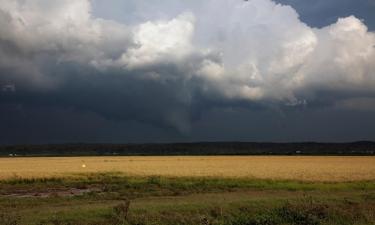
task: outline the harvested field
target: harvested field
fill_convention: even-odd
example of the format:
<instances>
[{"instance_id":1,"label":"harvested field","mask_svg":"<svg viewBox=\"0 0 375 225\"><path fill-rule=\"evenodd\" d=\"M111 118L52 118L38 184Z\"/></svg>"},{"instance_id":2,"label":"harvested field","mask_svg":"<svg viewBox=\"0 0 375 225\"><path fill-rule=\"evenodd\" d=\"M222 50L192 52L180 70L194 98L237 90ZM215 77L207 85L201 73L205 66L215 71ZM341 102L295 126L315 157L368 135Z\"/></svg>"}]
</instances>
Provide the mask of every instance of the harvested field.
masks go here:
<instances>
[{"instance_id":1,"label":"harvested field","mask_svg":"<svg viewBox=\"0 0 375 225\"><path fill-rule=\"evenodd\" d=\"M348 181L375 180L375 157L290 157L284 156L280 157L274 156L219 156L215 157L59 157L37 158L0 158L0 179L23 178L61 177L79 173L121 172L127 175L146 176L150 176L154 175L161 176L190 177L221 177L267 179L276 179L310 181Z\"/></svg>"}]
</instances>

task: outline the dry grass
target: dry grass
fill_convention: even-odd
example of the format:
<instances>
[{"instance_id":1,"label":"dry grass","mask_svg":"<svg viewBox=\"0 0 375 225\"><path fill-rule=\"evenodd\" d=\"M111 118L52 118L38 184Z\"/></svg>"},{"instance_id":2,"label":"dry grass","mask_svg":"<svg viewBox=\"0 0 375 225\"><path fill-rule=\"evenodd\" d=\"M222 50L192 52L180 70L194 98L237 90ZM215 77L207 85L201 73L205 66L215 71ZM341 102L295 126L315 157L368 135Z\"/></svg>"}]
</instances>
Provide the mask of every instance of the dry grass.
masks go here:
<instances>
[{"instance_id":1,"label":"dry grass","mask_svg":"<svg viewBox=\"0 0 375 225\"><path fill-rule=\"evenodd\" d=\"M240 177L266 179L282 179L308 181L346 181L375 180L375 157L284 157L270 156L272 157L260 156L230 156L226 157L87 157L35 158L0 158L0 179L7 179L16 177L25 178L59 177L77 173L114 172L120 172L129 175L151 176L149 175L194 177L198 176L205 177Z\"/></svg>"}]
</instances>

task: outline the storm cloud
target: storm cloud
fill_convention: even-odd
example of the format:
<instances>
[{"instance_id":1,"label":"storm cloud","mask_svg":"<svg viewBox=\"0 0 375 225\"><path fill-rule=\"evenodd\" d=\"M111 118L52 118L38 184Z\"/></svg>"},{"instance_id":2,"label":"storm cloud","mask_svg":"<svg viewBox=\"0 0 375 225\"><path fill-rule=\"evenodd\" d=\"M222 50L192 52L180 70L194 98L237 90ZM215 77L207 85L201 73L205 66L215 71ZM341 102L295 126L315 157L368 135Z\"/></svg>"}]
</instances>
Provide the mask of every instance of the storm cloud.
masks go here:
<instances>
[{"instance_id":1,"label":"storm cloud","mask_svg":"<svg viewBox=\"0 0 375 225\"><path fill-rule=\"evenodd\" d=\"M338 18L329 25L315 26L306 23L292 6L268 0L218 0L196 1L123 1L124 6L128 9L121 20L98 15L93 11L99 1L77 0L61 0L57 1L43 0L0 0L0 102L2 109L10 107L21 107L72 110L95 114L113 121L135 121L163 129L171 129L188 136L195 121L204 119L203 114L208 111L233 109L254 111L263 110L278 113L307 107L341 109L371 112L375 111L375 33L369 30L365 20L354 15Z\"/></svg>"}]
</instances>

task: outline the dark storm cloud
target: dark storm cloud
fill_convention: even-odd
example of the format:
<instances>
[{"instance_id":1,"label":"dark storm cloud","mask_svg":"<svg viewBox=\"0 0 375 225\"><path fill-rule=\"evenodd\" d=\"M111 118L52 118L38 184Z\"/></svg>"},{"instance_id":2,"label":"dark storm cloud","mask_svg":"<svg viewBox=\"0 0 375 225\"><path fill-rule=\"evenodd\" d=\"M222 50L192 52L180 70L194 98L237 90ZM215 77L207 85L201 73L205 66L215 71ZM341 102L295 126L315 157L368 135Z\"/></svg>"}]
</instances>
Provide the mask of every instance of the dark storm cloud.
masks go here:
<instances>
[{"instance_id":1,"label":"dark storm cloud","mask_svg":"<svg viewBox=\"0 0 375 225\"><path fill-rule=\"evenodd\" d=\"M178 80L161 83L145 80L139 80L136 73L126 74L113 71L104 74L90 69L85 70L81 67L68 69L68 65L62 65L61 70L52 71L55 75L64 80L59 83L58 87L51 90L24 90L21 86L16 93L8 93L2 95L2 102L11 102L15 101L25 105L33 105L74 108L78 110L89 111L93 111L111 119L122 120L126 119L144 121L155 124L159 126L174 126L178 128L182 131L189 128L183 127L188 123L184 121L189 109L187 106L190 96L186 96L187 88L183 86L182 82ZM177 72L170 68L163 68L169 72Z\"/></svg>"},{"instance_id":2,"label":"dark storm cloud","mask_svg":"<svg viewBox=\"0 0 375 225\"><path fill-rule=\"evenodd\" d=\"M245 140L247 131L253 133L253 137L272 140L278 133L268 132L272 127L272 122L303 109L311 111L329 108L340 111L358 109L371 112L375 93L375 47L375 36L358 17L351 16L320 25L309 18L307 25L301 21L297 12L290 6L279 5L269 0L256 0L244 2L235 0L213 0L204 2L192 1L188 3L181 1L168 2L122 1L116 3L127 7L132 13L114 19L107 16L103 19L93 16L91 2L85 0L37 1L14 1L2 0L0 6L0 100L2 119L2 143L17 142L14 134L21 133L20 141L45 140L60 142L65 140L79 141L79 139L91 141L96 137L117 137L109 140L140 141L171 141L212 139L216 134L219 139L237 139ZM37 126L34 136L26 137L32 126ZM74 130L74 125L83 127L70 136L68 130ZM315 3L314 9L331 7ZM56 120L68 121L61 123L49 123ZM33 124L22 130L24 123ZM92 0L92 5L104 4ZM302 5L298 5L298 12L303 11ZM225 114L233 120L225 121ZM217 121L207 118L211 114ZM221 134L217 129L229 131ZM291 121L290 116L285 117L285 121ZM322 28L310 28L315 24ZM30 115L26 120L22 115ZM312 120L321 117L311 116ZM154 137L149 139L141 135Z\"/></svg>"},{"instance_id":3,"label":"dark storm cloud","mask_svg":"<svg viewBox=\"0 0 375 225\"><path fill-rule=\"evenodd\" d=\"M304 108L284 110L277 113L274 111L259 111L249 110L245 108L232 109L217 109L211 110L205 113L202 118L202 122L194 124L193 129L193 140L218 141L253 141L257 142L262 141L282 142L301 141L345 142L364 140L374 140L375 136L374 132L375 122L373 112L368 111L348 110L324 108L308 108Z\"/></svg>"}]
</instances>

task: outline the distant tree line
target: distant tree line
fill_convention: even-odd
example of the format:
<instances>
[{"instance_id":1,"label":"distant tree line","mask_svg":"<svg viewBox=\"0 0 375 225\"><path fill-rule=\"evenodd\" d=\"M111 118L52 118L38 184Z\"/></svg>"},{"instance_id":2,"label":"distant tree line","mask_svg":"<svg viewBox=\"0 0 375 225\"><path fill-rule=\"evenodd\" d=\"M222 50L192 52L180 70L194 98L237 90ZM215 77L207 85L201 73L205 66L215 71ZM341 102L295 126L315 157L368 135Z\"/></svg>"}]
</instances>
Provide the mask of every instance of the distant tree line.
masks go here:
<instances>
[{"instance_id":1,"label":"distant tree line","mask_svg":"<svg viewBox=\"0 0 375 225\"><path fill-rule=\"evenodd\" d=\"M165 144L71 144L49 145L22 145L0 146L0 156L105 156L114 155L129 156L136 155L147 156L190 155L375 155L375 142L334 143L264 143L242 142L208 142L206 143L187 143Z\"/></svg>"}]
</instances>

